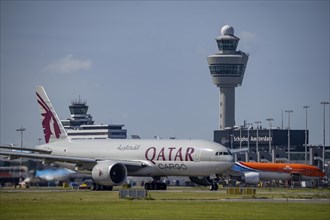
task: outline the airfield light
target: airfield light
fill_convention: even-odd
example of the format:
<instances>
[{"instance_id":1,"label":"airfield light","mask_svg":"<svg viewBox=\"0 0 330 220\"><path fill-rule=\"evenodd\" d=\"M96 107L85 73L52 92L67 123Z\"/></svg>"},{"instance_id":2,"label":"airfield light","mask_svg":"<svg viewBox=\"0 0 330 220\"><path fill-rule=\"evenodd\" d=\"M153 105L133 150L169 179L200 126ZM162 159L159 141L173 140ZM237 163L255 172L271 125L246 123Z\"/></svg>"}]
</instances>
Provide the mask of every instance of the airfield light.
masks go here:
<instances>
[{"instance_id":1,"label":"airfield light","mask_svg":"<svg viewBox=\"0 0 330 220\"><path fill-rule=\"evenodd\" d=\"M23 148L23 133L26 129L27 128L23 128L22 126L19 128L15 130L21 133L21 148ZM19 174L20 177L19 178L20 183L22 180L22 174L21 170L22 166L22 159L20 156L20 164L19 171L20 169Z\"/></svg>"},{"instance_id":2,"label":"airfield light","mask_svg":"<svg viewBox=\"0 0 330 220\"><path fill-rule=\"evenodd\" d=\"M294 112L291 110L287 110L284 112L288 113L288 161L290 164L290 146L291 148L290 143L290 114Z\"/></svg>"},{"instance_id":3,"label":"airfield light","mask_svg":"<svg viewBox=\"0 0 330 220\"><path fill-rule=\"evenodd\" d=\"M256 136L257 134L256 146L257 160L257 162L260 162L259 146L259 124L263 123L261 121L257 121L255 122L257 125L257 132Z\"/></svg>"},{"instance_id":4,"label":"airfield light","mask_svg":"<svg viewBox=\"0 0 330 220\"><path fill-rule=\"evenodd\" d=\"M274 120L273 118L269 118L265 119L269 122L269 153L271 153L271 128L272 126L271 121L275 121Z\"/></svg>"},{"instance_id":5,"label":"airfield light","mask_svg":"<svg viewBox=\"0 0 330 220\"><path fill-rule=\"evenodd\" d=\"M308 111L307 111L310 106L303 106L303 107L305 110L305 116L306 114L305 121L306 126L305 129L305 145L304 143L305 149L305 164L307 164L307 138L308 122Z\"/></svg>"},{"instance_id":6,"label":"airfield light","mask_svg":"<svg viewBox=\"0 0 330 220\"><path fill-rule=\"evenodd\" d=\"M327 104L328 106L329 102L321 102L321 103L323 106L323 141L322 156L322 161L323 159L322 163L323 171L325 171L325 108Z\"/></svg>"}]
</instances>

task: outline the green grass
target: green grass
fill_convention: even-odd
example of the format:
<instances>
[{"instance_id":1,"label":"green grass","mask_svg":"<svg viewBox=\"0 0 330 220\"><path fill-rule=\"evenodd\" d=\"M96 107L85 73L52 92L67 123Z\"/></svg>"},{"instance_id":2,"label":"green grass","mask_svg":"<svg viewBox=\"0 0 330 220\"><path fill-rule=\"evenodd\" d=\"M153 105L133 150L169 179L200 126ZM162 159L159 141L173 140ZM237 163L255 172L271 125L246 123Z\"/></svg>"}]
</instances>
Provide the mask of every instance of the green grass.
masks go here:
<instances>
[{"instance_id":1,"label":"green grass","mask_svg":"<svg viewBox=\"0 0 330 220\"><path fill-rule=\"evenodd\" d=\"M267 202L260 199L254 200L232 202L233 200L227 201L226 198L236 198L227 195L223 190L218 192L200 191L185 191L149 192L149 196L154 200L131 200L119 199L118 192L64 191L38 191L29 190L25 191L14 191L12 192L0 191L0 219L82 219L173 219L282 219L314 219L321 220L330 218L330 203L311 203L289 202ZM321 195L322 198L329 198L329 190L323 191L296 191L288 190L286 194L317 196ZM265 197L284 194L287 190L276 192L272 191L267 194L267 190L258 190L256 195L261 194Z\"/></svg>"}]
</instances>

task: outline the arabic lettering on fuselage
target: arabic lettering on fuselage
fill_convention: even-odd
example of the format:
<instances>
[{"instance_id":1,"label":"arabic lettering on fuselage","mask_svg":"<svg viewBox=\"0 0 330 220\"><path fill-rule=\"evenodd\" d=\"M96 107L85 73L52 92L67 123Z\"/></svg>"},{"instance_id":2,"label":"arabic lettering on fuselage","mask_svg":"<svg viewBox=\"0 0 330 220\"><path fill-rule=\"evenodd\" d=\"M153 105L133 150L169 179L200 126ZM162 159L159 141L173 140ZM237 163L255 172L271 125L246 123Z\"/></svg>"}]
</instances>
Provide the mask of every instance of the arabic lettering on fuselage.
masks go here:
<instances>
[{"instance_id":1,"label":"arabic lettering on fuselage","mask_svg":"<svg viewBox=\"0 0 330 220\"><path fill-rule=\"evenodd\" d=\"M195 151L195 149L191 147L184 149L181 146L180 148L174 147L164 147L160 149L158 149L154 147L149 147L145 152L145 157L146 159L154 164L157 163L154 161L194 161L192 155Z\"/></svg>"},{"instance_id":2,"label":"arabic lettering on fuselage","mask_svg":"<svg viewBox=\"0 0 330 220\"><path fill-rule=\"evenodd\" d=\"M117 150L123 151L130 150L139 150L140 149L140 145L133 145L135 146L127 145L119 145L121 146L117 147Z\"/></svg>"}]
</instances>

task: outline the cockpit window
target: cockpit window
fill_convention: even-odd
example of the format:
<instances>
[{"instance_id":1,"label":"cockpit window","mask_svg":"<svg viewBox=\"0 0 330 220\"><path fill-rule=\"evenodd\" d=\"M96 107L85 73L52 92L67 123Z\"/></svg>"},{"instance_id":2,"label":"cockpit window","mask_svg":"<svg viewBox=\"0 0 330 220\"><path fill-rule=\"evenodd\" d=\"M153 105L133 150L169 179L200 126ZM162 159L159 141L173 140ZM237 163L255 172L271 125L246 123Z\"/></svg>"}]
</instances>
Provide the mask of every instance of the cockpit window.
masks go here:
<instances>
[{"instance_id":1,"label":"cockpit window","mask_svg":"<svg viewBox=\"0 0 330 220\"><path fill-rule=\"evenodd\" d=\"M215 154L216 156L227 155L231 155L230 151L225 151L227 152L216 152Z\"/></svg>"}]
</instances>

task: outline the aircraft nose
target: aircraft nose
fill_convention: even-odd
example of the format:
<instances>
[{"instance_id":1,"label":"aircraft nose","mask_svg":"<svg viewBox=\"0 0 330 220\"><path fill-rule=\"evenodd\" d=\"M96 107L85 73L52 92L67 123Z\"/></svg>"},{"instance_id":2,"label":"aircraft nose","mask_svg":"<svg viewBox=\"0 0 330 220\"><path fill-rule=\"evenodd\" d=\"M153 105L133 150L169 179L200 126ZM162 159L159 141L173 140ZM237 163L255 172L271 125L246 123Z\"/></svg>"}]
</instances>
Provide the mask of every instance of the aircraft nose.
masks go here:
<instances>
[{"instance_id":1,"label":"aircraft nose","mask_svg":"<svg viewBox=\"0 0 330 220\"><path fill-rule=\"evenodd\" d=\"M230 159L229 162L233 162L234 164L234 156L230 155Z\"/></svg>"},{"instance_id":2,"label":"aircraft nose","mask_svg":"<svg viewBox=\"0 0 330 220\"><path fill-rule=\"evenodd\" d=\"M232 169L232 168L235 164L235 162L233 161L229 161L225 163L225 170L229 170Z\"/></svg>"},{"instance_id":3,"label":"aircraft nose","mask_svg":"<svg viewBox=\"0 0 330 220\"><path fill-rule=\"evenodd\" d=\"M235 164L234 157L232 157L231 161L229 163L232 168Z\"/></svg>"}]
</instances>

